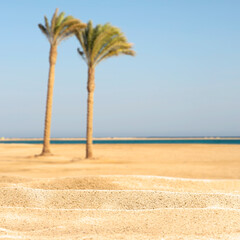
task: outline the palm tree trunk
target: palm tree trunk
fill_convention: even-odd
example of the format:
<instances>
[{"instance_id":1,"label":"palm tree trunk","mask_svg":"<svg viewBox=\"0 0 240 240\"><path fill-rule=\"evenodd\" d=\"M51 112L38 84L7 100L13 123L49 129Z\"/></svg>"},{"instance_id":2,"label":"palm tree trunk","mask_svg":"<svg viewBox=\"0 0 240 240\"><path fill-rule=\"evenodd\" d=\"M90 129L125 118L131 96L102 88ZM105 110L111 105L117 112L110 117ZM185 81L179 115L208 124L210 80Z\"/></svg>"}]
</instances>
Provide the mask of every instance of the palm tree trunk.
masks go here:
<instances>
[{"instance_id":1,"label":"palm tree trunk","mask_svg":"<svg viewBox=\"0 0 240 240\"><path fill-rule=\"evenodd\" d=\"M88 158L88 159L93 157L93 152L92 148L93 142L92 138L93 136L93 110L94 98L95 80L95 71L94 67L90 66L88 70L88 84L87 88L88 92L87 113L87 134L86 153L86 158Z\"/></svg>"},{"instance_id":2,"label":"palm tree trunk","mask_svg":"<svg viewBox=\"0 0 240 240\"><path fill-rule=\"evenodd\" d=\"M49 67L48 86L47 99L46 104L45 123L44 136L44 140L43 147L41 155L45 156L47 155L51 155L50 146L50 136L51 126L52 108L53 90L54 86L55 72L55 67L57 55L57 47L56 45L52 45L50 49L49 58Z\"/></svg>"}]
</instances>

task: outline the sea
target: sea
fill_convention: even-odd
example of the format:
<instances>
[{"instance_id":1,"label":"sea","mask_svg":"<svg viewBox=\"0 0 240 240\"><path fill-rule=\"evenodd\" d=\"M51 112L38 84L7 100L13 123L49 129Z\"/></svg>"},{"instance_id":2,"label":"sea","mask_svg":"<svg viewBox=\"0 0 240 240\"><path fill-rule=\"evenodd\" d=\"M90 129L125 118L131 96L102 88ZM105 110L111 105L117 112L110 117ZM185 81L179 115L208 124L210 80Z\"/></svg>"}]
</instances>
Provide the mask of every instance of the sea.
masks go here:
<instances>
[{"instance_id":1,"label":"sea","mask_svg":"<svg viewBox=\"0 0 240 240\"><path fill-rule=\"evenodd\" d=\"M220 138L222 137L212 138L194 138L190 137L192 138L165 138L161 139L157 138L156 139L152 138L138 139L137 138L131 139L110 139L112 138L106 139L101 139L93 140L94 145L95 144L240 144L240 138L238 137ZM21 140L21 139L16 140L12 139L2 139L1 141L0 139L0 144L41 144L44 142L41 140L29 139L25 139ZM86 142L85 140L63 139L55 139L50 141L52 145L53 144L85 144Z\"/></svg>"}]
</instances>

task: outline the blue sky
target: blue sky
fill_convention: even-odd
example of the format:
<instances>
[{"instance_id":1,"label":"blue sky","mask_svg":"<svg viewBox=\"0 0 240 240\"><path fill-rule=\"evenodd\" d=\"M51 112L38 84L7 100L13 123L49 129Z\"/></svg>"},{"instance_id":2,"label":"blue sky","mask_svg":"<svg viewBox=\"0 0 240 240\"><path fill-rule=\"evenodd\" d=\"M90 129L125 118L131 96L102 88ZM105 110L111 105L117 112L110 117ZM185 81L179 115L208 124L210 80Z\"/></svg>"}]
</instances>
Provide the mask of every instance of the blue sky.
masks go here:
<instances>
[{"instance_id":1,"label":"blue sky","mask_svg":"<svg viewBox=\"0 0 240 240\"><path fill-rule=\"evenodd\" d=\"M1 15L0 60L0 104L1 112L0 137L42 137L47 85L49 44L36 25L43 22L43 16L51 17L56 7L68 14L87 22L91 18L95 24L109 22L116 26L120 27L134 47L137 53L136 57L122 56L106 60L97 66L94 112L94 137L118 136L240 136L240 0L203 0L199 1L185 0L124 0L120 1L104 0L67 0L36 1L28 0L9 0L0 2ZM52 124L52 137L84 137L86 129L86 91L87 67L77 53L78 41L73 38L61 43L58 49L58 56L56 68Z\"/></svg>"}]
</instances>

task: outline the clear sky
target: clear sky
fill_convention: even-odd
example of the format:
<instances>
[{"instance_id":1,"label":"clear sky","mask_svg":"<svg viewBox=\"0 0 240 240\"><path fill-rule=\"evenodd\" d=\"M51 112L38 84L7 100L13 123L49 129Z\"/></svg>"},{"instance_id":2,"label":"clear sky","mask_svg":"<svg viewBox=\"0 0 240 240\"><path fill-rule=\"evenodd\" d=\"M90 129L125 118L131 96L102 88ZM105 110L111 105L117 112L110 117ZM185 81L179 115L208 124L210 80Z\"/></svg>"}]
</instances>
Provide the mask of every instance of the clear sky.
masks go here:
<instances>
[{"instance_id":1,"label":"clear sky","mask_svg":"<svg viewBox=\"0 0 240 240\"><path fill-rule=\"evenodd\" d=\"M44 14L50 19L56 7L86 23L91 18L94 24L102 24L109 22L116 26L120 27L134 47L137 53L136 57L124 56L109 59L99 64L96 69L96 84L94 110L94 137L122 136L240 136L240 0L123 0L119 1L107 0L43 0L39 1L27 0L0 1L1 14L0 55L0 137L42 137L43 133L48 71L48 63L49 43L37 27L37 23L43 23ZM52 125L52 137L85 137L86 121L86 92L87 67L76 51L80 44L73 38L61 43L58 49L58 56L56 68Z\"/></svg>"}]
</instances>

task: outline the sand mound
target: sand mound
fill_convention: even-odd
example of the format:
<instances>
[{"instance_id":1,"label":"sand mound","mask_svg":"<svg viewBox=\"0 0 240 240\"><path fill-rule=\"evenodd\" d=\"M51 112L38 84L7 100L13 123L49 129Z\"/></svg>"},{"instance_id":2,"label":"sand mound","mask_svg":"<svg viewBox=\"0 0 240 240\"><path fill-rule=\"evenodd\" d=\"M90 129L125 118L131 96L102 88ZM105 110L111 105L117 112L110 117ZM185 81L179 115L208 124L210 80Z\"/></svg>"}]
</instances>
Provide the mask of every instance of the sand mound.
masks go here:
<instances>
[{"instance_id":1,"label":"sand mound","mask_svg":"<svg viewBox=\"0 0 240 240\"><path fill-rule=\"evenodd\" d=\"M78 190L81 189L85 190L89 189L104 190L157 190L179 192L220 193L233 193L240 194L240 180L200 180L196 179L176 178L163 177L151 176L134 176L130 175L128 176L85 176L79 177L51 178L34 179L30 178L10 177L0 177L0 183L2 187L15 186L19 186L37 189L54 190L67 190L74 189Z\"/></svg>"},{"instance_id":2,"label":"sand mound","mask_svg":"<svg viewBox=\"0 0 240 240\"><path fill-rule=\"evenodd\" d=\"M60 239L139 239L157 239L161 240L192 239L240 239L240 180L199 180L143 176L87 176L77 178L66 178L38 179L11 177L0 177L0 239L31 239L35 240Z\"/></svg>"},{"instance_id":3,"label":"sand mound","mask_svg":"<svg viewBox=\"0 0 240 240\"><path fill-rule=\"evenodd\" d=\"M43 208L83 209L99 209L114 210L114 209L121 210L151 209L168 208L225 208L240 209L240 195L226 194L180 193L146 190L48 190L32 189L20 187L15 188L4 188L0 189L0 196L7 196L0 199L0 206L20 207Z\"/></svg>"}]
</instances>

